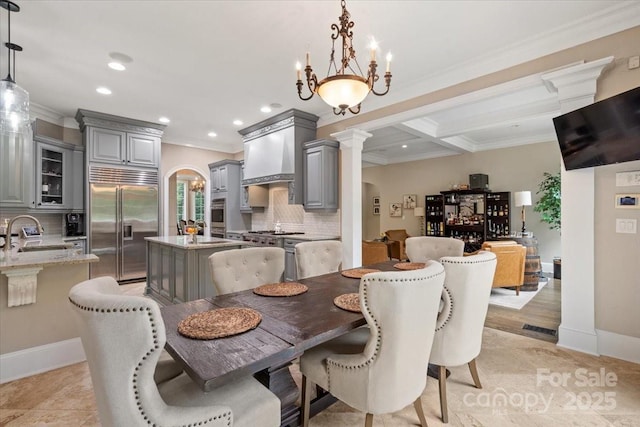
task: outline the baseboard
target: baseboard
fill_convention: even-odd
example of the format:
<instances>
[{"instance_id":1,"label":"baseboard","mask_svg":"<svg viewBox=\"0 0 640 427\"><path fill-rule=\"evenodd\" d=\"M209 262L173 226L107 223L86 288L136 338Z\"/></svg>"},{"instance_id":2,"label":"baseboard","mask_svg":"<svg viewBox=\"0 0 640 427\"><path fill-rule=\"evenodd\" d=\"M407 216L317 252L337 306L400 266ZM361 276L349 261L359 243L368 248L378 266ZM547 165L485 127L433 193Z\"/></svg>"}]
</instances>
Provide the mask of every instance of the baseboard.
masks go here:
<instances>
[{"instance_id":1,"label":"baseboard","mask_svg":"<svg viewBox=\"0 0 640 427\"><path fill-rule=\"evenodd\" d=\"M558 329L558 346L598 356L598 338L594 329L593 333L571 329L562 326L562 323Z\"/></svg>"},{"instance_id":2,"label":"baseboard","mask_svg":"<svg viewBox=\"0 0 640 427\"><path fill-rule=\"evenodd\" d=\"M79 337L67 340L58 342L0 355L0 384L77 363L84 361L86 357Z\"/></svg>"},{"instance_id":3,"label":"baseboard","mask_svg":"<svg viewBox=\"0 0 640 427\"><path fill-rule=\"evenodd\" d=\"M541 266L543 274L544 273L553 273L554 271L554 267L553 263L543 262L541 262Z\"/></svg>"},{"instance_id":4,"label":"baseboard","mask_svg":"<svg viewBox=\"0 0 640 427\"><path fill-rule=\"evenodd\" d=\"M596 332L598 340L598 350L600 354L635 363L640 363L640 338L623 335L596 329Z\"/></svg>"}]
</instances>

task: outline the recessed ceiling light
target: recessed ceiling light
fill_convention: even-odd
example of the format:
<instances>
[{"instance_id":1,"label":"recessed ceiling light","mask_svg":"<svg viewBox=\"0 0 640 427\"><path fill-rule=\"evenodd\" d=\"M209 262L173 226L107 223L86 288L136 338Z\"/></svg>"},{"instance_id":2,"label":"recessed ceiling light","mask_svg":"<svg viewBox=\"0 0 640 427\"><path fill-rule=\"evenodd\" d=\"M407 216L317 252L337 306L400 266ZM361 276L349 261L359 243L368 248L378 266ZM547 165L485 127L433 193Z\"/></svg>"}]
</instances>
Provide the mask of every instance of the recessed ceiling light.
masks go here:
<instances>
[{"instance_id":1,"label":"recessed ceiling light","mask_svg":"<svg viewBox=\"0 0 640 427\"><path fill-rule=\"evenodd\" d=\"M170 123L170 119L168 118L163 116L158 119L159 122L164 123Z\"/></svg>"},{"instance_id":2,"label":"recessed ceiling light","mask_svg":"<svg viewBox=\"0 0 640 427\"><path fill-rule=\"evenodd\" d=\"M108 63L109 68L110 68L117 71L124 71L126 68L122 63L114 61Z\"/></svg>"},{"instance_id":3,"label":"recessed ceiling light","mask_svg":"<svg viewBox=\"0 0 640 427\"><path fill-rule=\"evenodd\" d=\"M113 60L122 64L130 63L134 60L129 56L123 53L117 52L111 52L110 54L109 52L109 57Z\"/></svg>"},{"instance_id":4,"label":"recessed ceiling light","mask_svg":"<svg viewBox=\"0 0 640 427\"><path fill-rule=\"evenodd\" d=\"M404 144L403 143L402 148L407 148L407 146L408 145Z\"/></svg>"},{"instance_id":5,"label":"recessed ceiling light","mask_svg":"<svg viewBox=\"0 0 640 427\"><path fill-rule=\"evenodd\" d=\"M264 107L261 107L260 111L264 113L270 113L272 111L271 107L267 106L262 106Z\"/></svg>"},{"instance_id":6,"label":"recessed ceiling light","mask_svg":"<svg viewBox=\"0 0 640 427\"><path fill-rule=\"evenodd\" d=\"M109 89L105 87L99 87L96 89L96 93L97 92L104 95L111 95L112 93L113 92Z\"/></svg>"},{"instance_id":7,"label":"recessed ceiling light","mask_svg":"<svg viewBox=\"0 0 640 427\"><path fill-rule=\"evenodd\" d=\"M212 131L211 133L210 131L207 135L210 137L212 137L212 138L217 136L217 133L216 133Z\"/></svg>"},{"instance_id":8,"label":"recessed ceiling light","mask_svg":"<svg viewBox=\"0 0 640 427\"><path fill-rule=\"evenodd\" d=\"M233 124L237 126L243 125L243 122L240 120L237 119L233 121Z\"/></svg>"}]
</instances>

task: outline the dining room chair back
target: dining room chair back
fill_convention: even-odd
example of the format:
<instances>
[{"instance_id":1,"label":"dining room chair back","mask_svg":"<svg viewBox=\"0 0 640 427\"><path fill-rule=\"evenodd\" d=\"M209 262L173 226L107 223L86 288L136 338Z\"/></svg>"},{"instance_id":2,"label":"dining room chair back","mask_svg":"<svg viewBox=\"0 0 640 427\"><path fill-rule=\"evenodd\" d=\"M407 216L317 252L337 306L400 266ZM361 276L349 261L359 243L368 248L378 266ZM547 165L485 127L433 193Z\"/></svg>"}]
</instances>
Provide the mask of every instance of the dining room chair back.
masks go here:
<instances>
[{"instance_id":1,"label":"dining room chair back","mask_svg":"<svg viewBox=\"0 0 640 427\"><path fill-rule=\"evenodd\" d=\"M209 258L209 262L212 280L218 295L226 294L254 288L264 284L280 282L284 271L285 250L281 248L271 247L255 247L249 248L226 250L214 253Z\"/></svg>"},{"instance_id":2,"label":"dining room chair back","mask_svg":"<svg viewBox=\"0 0 640 427\"><path fill-rule=\"evenodd\" d=\"M369 328L361 328L306 351L300 358L300 369L303 376L303 425L308 425L309 393L315 383L346 404L367 414L365 423L370 423L374 414L395 412L413 403L423 426L426 426L420 398L425 388L428 363L444 279L444 269L438 261L430 261L423 269L398 272L382 272L367 274L361 279L359 291L360 308Z\"/></svg>"},{"instance_id":3,"label":"dining room chair back","mask_svg":"<svg viewBox=\"0 0 640 427\"><path fill-rule=\"evenodd\" d=\"M339 271L342 260L342 242L333 240L324 240L322 241L316 241L302 242L295 245L295 256L297 272L297 279L302 279L335 272Z\"/></svg>"},{"instance_id":4,"label":"dining room chair back","mask_svg":"<svg viewBox=\"0 0 640 427\"><path fill-rule=\"evenodd\" d=\"M411 262L424 262L428 260L438 260L442 257L447 256L463 256L464 250L464 241L448 237L422 236L418 237L408 237L405 242L407 256Z\"/></svg>"},{"instance_id":5,"label":"dining room chair back","mask_svg":"<svg viewBox=\"0 0 640 427\"><path fill-rule=\"evenodd\" d=\"M149 298L122 294L118 284L112 277L105 276L85 281L74 286L69 293L69 300L87 359L96 400L100 424L104 426L172 426L201 425L226 427L232 425L259 425L272 427L280 424L280 402L276 396L250 376L205 393L184 373L162 382L156 383L154 373L166 340L164 323L157 303Z\"/></svg>"},{"instance_id":6,"label":"dining room chair back","mask_svg":"<svg viewBox=\"0 0 640 427\"><path fill-rule=\"evenodd\" d=\"M483 330L486 317L492 284L497 262L495 253L485 251L481 251L472 256L444 257L440 259L446 273L442 297L443 303L438 318L435 335L431 352L430 363L437 365L439 369L439 381L441 410L443 422L448 422L448 417L446 399L446 367L468 364L472 377L477 388L482 388L478 375L475 360L481 351Z\"/></svg>"}]
</instances>

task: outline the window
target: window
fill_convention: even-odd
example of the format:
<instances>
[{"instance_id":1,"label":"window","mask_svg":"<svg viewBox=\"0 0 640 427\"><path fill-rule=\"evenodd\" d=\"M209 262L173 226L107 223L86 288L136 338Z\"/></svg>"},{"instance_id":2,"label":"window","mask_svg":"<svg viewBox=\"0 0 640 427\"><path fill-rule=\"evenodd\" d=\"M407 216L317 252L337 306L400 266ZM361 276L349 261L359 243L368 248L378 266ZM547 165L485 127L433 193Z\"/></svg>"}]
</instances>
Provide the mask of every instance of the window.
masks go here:
<instances>
[{"instance_id":1,"label":"window","mask_svg":"<svg viewBox=\"0 0 640 427\"><path fill-rule=\"evenodd\" d=\"M205 197L204 192L193 192L194 198L193 196L194 204L194 209L195 221L204 221L205 217Z\"/></svg>"},{"instance_id":2,"label":"window","mask_svg":"<svg viewBox=\"0 0 640 427\"><path fill-rule=\"evenodd\" d=\"M178 181L177 184L176 196L177 202L177 221L183 220L187 221L186 199L187 193L186 195L187 183L184 181Z\"/></svg>"}]
</instances>

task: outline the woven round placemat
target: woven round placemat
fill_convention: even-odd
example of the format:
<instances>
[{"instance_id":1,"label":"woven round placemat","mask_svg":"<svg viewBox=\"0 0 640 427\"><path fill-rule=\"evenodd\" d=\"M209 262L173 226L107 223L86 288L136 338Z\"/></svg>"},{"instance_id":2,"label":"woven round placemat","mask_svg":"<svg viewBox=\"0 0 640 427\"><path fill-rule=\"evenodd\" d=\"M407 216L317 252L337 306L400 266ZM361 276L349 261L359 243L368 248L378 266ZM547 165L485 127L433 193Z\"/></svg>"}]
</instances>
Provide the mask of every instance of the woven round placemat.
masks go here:
<instances>
[{"instance_id":1,"label":"woven round placemat","mask_svg":"<svg viewBox=\"0 0 640 427\"><path fill-rule=\"evenodd\" d=\"M424 268L426 264L418 262L414 263L410 262L402 262L400 263L396 263L393 267L399 270L413 270L420 269Z\"/></svg>"},{"instance_id":2,"label":"woven round placemat","mask_svg":"<svg viewBox=\"0 0 640 427\"><path fill-rule=\"evenodd\" d=\"M361 312L359 300L359 293L347 293L349 294L344 294L334 298L334 304L338 307L345 310L353 312Z\"/></svg>"},{"instance_id":3,"label":"woven round placemat","mask_svg":"<svg viewBox=\"0 0 640 427\"><path fill-rule=\"evenodd\" d=\"M197 313L190 315L178 323L178 332L186 337L203 340L221 338L238 334L254 328L261 322L261 314L255 310L248 308L223 308Z\"/></svg>"},{"instance_id":4,"label":"woven round placemat","mask_svg":"<svg viewBox=\"0 0 640 427\"><path fill-rule=\"evenodd\" d=\"M275 283L262 285L253 289L253 293L263 296L282 297L282 296L286 297L299 295L308 291L308 287L300 283L294 282L281 282L279 283Z\"/></svg>"},{"instance_id":5,"label":"woven round placemat","mask_svg":"<svg viewBox=\"0 0 640 427\"><path fill-rule=\"evenodd\" d=\"M381 272L379 271L381 270L375 269L358 268L358 269L343 270L341 273L344 277L353 278L358 278L356 279L362 278L365 274L377 272Z\"/></svg>"}]
</instances>

